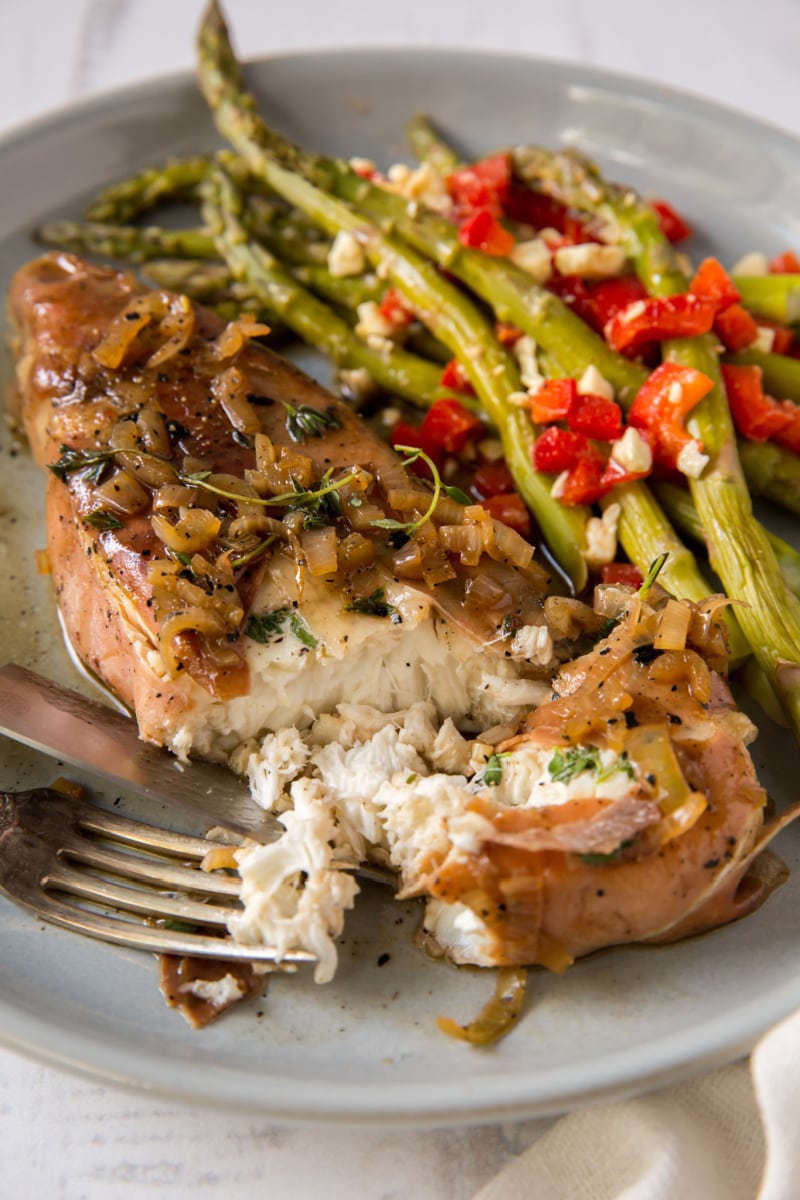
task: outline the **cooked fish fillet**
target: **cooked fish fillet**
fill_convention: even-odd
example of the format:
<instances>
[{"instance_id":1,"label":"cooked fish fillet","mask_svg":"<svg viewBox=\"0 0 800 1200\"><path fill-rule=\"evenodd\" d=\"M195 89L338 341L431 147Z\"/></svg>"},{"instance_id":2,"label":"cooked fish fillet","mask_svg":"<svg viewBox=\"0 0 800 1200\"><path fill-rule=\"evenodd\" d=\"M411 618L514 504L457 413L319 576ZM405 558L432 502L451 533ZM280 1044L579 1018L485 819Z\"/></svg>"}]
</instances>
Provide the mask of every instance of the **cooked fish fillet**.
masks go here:
<instances>
[{"instance_id":1,"label":"cooked fish fillet","mask_svg":"<svg viewBox=\"0 0 800 1200\"><path fill-rule=\"evenodd\" d=\"M409 522L427 506L431 493L401 469L396 454L354 414L286 361L250 342L245 326L233 326L169 293L145 293L134 277L54 253L19 270L10 289L10 311L18 333L17 367L21 413L34 456L42 467L56 467L48 481L47 522L49 557L63 619L80 657L136 714L142 736L185 754L225 755L247 737L289 725L303 726L342 701L372 703L387 711L430 698L438 714L476 728L516 717L541 694L553 640L535 667L514 642L514 631L534 624L547 634L542 602L547 578L525 550L512 564L502 548L512 532L483 522L488 554L471 567L423 541L431 523L397 557L402 535L373 525L370 518ZM318 489L327 471L338 480L356 467L357 484L338 494L340 510L262 505L276 493ZM443 500L448 524L464 522L462 506ZM198 515L219 528L214 537L196 533ZM410 490L414 508L402 513L390 506ZM326 541L327 562L315 557L314 538ZM289 418L298 412L312 423L307 433ZM259 629L252 615L270 618Z\"/></svg>"}]
</instances>

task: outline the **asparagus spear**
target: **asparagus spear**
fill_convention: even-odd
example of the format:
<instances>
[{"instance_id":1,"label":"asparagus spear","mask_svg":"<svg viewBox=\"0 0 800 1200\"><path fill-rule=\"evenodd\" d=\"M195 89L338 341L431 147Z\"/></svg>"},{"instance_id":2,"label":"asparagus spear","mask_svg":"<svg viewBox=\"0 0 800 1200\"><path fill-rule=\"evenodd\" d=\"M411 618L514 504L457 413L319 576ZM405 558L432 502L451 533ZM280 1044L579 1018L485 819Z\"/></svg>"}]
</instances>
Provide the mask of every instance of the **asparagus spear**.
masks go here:
<instances>
[{"instance_id":1,"label":"asparagus spear","mask_svg":"<svg viewBox=\"0 0 800 1200\"><path fill-rule=\"evenodd\" d=\"M660 502L676 526L696 541L703 541L704 535L701 521L688 489L666 482L661 482L654 485L654 490ZM788 585L795 594L800 596L800 555L788 542L767 530L766 535L772 547Z\"/></svg>"},{"instance_id":2,"label":"asparagus spear","mask_svg":"<svg viewBox=\"0 0 800 1200\"><path fill-rule=\"evenodd\" d=\"M440 368L397 347L372 348L354 334L345 322L301 285L265 248L250 240L242 223L243 199L231 180L221 169L210 168L204 184L204 217L234 278L244 283L265 306L276 313L301 337L330 357L337 366L351 369L363 367L380 386L415 403L430 404L433 399L449 394L440 387Z\"/></svg>"},{"instance_id":3,"label":"asparagus spear","mask_svg":"<svg viewBox=\"0 0 800 1200\"><path fill-rule=\"evenodd\" d=\"M156 226L143 227L127 226L89 222L64 222L45 224L37 233L37 238L42 242L78 253L89 253L138 263L160 258L212 259L218 257L214 241L205 230L197 229L167 230Z\"/></svg>"},{"instance_id":4,"label":"asparagus spear","mask_svg":"<svg viewBox=\"0 0 800 1200\"><path fill-rule=\"evenodd\" d=\"M737 449L714 339L708 335L665 344L668 358L706 373L714 382L714 387L689 416L689 429L702 443L711 460L699 479L689 481L692 495L703 525L711 562L730 597L744 601L737 615L755 656L779 697L796 734L800 735L800 599L788 588L764 529L755 520ZM688 284L675 253L660 230L655 213L632 192L608 185L594 166L577 154L566 152L560 154L525 150L515 158L521 169L562 200L597 216L631 257L641 280L652 294L669 295L685 291Z\"/></svg>"},{"instance_id":5,"label":"asparagus spear","mask_svg":"<svg viewBox=\"0 0 800 1200\"><path fill-rule=\"evenodd\" d=\"M800 516L800 458L791 451L774 443L757 443L739 438L738 450L749 487L751 492L787 509Z\"/></svg>"},{"instance_id":6,"label":"asparagus spear","mask_svg":"<svg viewBox=\"0 0 800 1200\"><path fill-rule=\"evenodd\" d=\"M149 168L134 176L110 187L99 194L86 210L86 218L92 222L126 224L165 200L192 198L205 174L208 160L204 155L189 159L173 160L157 168Z\"/></svg>"},{"instance_id":7,"label":"asparagus spear","mask_svg":"<svg viewBox=\"0 0 800 1200\"><path fill-rule=\"evenodd\" d=\"M785 324L793 324L800 321L800 275L790 274L774 274L762 276L734 276L734 282L741 296L743 305L756 315Z\"/></svg>"},{"instance_id":8,"label":"asparagus spear","mask_svg":"<svg viewBox=\"0 0 800 1200\"><path fill-rule=\"evenodd\" d=\"M441 138L426 115L418 114L409 121L406 128L408 139L414 154L421 163L429 163L439 174L446 175L457 169L460 163L459 155Z\"/></svg>"}]
</instances>

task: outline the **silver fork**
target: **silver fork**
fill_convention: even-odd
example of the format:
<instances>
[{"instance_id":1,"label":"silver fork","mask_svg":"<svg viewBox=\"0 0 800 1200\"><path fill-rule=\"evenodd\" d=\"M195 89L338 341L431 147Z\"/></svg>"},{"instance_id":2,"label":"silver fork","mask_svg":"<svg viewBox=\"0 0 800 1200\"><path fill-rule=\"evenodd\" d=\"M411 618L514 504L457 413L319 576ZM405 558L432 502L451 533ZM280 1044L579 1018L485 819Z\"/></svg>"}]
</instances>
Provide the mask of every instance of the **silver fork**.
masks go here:
<instances>
[{"instance_id":1,"label":"silver fork","mask_svg":"<svg viewBox=\"0 0 800 1200\"><path fill-rule=\"evenodd\" d=\"M228 935L184 931L155 924L159 920L224 930L229 916L240 907L238 878L199 868L209 850L228 844L181 834L128 819L51 789L42 788L24 792L0 792L0 892L44 920L76 932L130 948L168 954L291 964L316 962L314 954L300 949L281 954L273 947L241 945ZM120 910L114 916L83 905Z\"/></svg>"}]
</instances>

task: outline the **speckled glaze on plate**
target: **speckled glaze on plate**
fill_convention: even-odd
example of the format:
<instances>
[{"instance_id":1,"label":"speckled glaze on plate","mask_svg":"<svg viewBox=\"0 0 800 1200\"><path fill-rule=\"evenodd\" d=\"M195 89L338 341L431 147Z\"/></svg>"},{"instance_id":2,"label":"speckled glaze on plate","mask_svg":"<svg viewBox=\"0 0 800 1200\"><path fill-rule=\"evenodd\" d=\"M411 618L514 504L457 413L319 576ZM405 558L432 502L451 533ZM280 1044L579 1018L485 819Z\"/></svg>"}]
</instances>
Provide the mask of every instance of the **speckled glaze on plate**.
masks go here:
<instances>
[{"instance_id":1,"label":"speckled glaze on plate","mask_svg":"<svg viewBox=\"0 0 800 1200\"><path fill-rule=\"evenodd\" d=\"M727 1062L747 1051L761 1032L800 1004L800 828L794 827L775 843L794 874L764 909L743 922L672 947L611 949L580 962L562 978L532 971L525 1015L512 1035L493 1049L477 1051L439 1035L434 1020L440 1012L468 1020L490 993L491 977L430 962L411 943L419 911L372 890L361 898L341 946L341 967L334 984L318 989L307 975L274 978L264 1001L242 1007L202 1033L191 1032L157 994L155 961L44 927L10 905L0 901L0 1041L23 1052L103 1079L206 1105L238 1107L282 1120L393 1124L451 1124L550 1114L603 1098L625 1096ZM368 155L385 164L405 155L403 129L411 107L429 112L466 151L477 154L518 140L576 144L646 194L667 195L694 222L698 255L712 248L729 262L753 247L770 252L800 244L800 144L776 130L690 97L599 71L525 58L458 52L383 50L289 56L252 64L248 74L269 118L292 137L331 153ZM100 187L151 162L217 145L212 125L192 79L182 75L101 97L19 130L0 145L0 278L5 287L14 269L37 252L29 232L44 219L79 214L85 199ZM76 687L82 685L60 644L49 581L36 573L32 551L43 544L42 478L4 428L0 476L0 628L3 652ZM778 803L796 798L791 783L798 753L781 731L765 729L754 750L760 776ZM53 764L5 743L0 746L0 786L27 786L53 779ZM127 811L163 819L165 815L121 799Z\"/></svg>"}]
</instances>

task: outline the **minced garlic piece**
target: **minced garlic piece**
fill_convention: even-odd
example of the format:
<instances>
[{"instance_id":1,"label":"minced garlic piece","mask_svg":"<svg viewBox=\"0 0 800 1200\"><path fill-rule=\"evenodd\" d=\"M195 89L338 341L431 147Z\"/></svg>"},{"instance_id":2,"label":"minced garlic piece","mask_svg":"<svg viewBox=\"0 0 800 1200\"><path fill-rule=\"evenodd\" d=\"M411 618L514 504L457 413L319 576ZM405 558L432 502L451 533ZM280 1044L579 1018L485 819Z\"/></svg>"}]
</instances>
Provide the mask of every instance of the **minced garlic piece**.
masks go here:
<instances>
[{"instance_id":1,"label":"minced garlic piece","mask_svg":"<svg viewBox=\"0 0 800 1200\"><path fill-rule=\"evenodd\" d=\"M354 235L348 231L342 230L337 233L327 257L327 265L332 276L339 277L359 276L366 268L366 258L363 248Z\"/></svg>"},{"instance_id":2,"label":"minced garlic piece","mask_svg":"<svg viewBox=\"0 0 800 1200\"><path fill-rule=\"evenodd\" d=\"M588 567L595 568L605 565L613 561L617 552L617 532L621 506L615 503L608 506L601 517L592 517L588 520L586 528L586 549L584 557Z\"/></svg>"},{"instance_id":3,"label":"minced garlic piece","mask_svg":"<svg viewBox=\"0 0 800 1200\"><path fill-rule=\"evenodd\" d=\"M613 445L611 452L611 457L628 471L632 473L644 473L650 470L653 460L652 449L634 426L628 426L622 436Z\"/></svg>"},{"instance_id":4,"label":"minced garlic piece","mask_svg":"<svg viewBox=\"0 0 800 1200\"><path fill-rule=\"evenodd\" d=\"M616 276L622 271L626 261L626 255L622 246L587 243L574 246L565 246L556 250L554 257L556 267L561 274L577 276L590 279L601 279Z\"/></svg>"},{"instance_id":5,"label":"minced garlic piece","mask_svg":"<svg viewBox=\"0 0 800 1200\"><path fill-rule=\"evenodd\" d=\"M510 253L510 257L513 262L531 275L535 280L541 284L548 282L552 275L552 266L551 251L545 242L540 238L516 243Z\"/></svg>"},{"instance_id":6,"label":"minced garlic piece","mask_svg":"<svg viewBox=\"0 0 800 1200\"><path fill-rule=\"evenodd\" d=\"M699 479L709 460L709 456L702 453L697 442L693 441L686 444L679 453L676 463L677 469L690 478Z\"/></svg>"},{"instance_id":7,"label":"minced garlic piece","mask_svg":"<svg viewBox=\"0 0 800 1200\"><path fill-rule=\"evenodd\" d=\"M749 276L757 276L767 274L769 269L768 261L766 255L758 251L754 251L746 254L738 260L731 270L732 275Z\"/></svg>"},{"instance_id":8,"label":"minced garlic piece","mask_svg":"<svg viewBox=\"0 0 800 1200\"><path fill-rule=\"evenodd\" d=\"M601 373L595 365L591 364L586 368L577 384L577 390L579 395L596 395L613 402L615 394L613 386Z\"/></svg>"}]
</instances>

